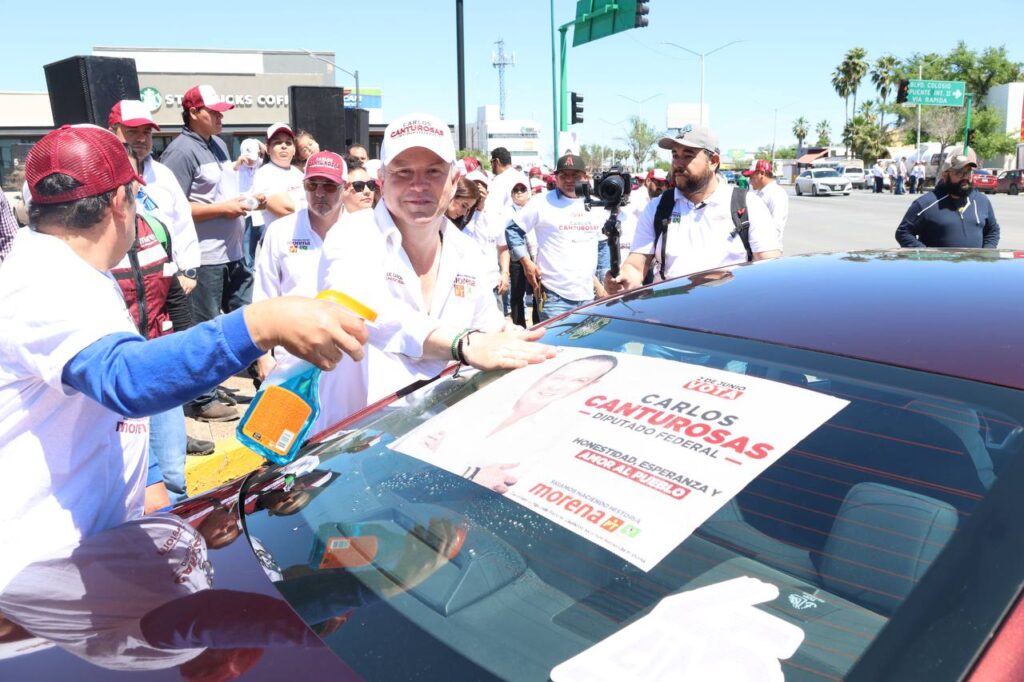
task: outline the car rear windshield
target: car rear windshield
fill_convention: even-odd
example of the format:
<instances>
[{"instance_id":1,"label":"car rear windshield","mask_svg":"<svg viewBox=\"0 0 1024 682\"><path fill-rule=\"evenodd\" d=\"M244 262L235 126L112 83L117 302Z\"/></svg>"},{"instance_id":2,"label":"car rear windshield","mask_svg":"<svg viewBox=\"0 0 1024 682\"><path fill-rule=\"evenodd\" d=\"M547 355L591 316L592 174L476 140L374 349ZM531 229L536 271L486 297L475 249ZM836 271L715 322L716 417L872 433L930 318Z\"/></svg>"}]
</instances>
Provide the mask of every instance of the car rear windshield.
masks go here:
<instances>
[{"instance_id":1,"label":"car rear windshield","mask_svg":"<svg viewBox=\"0 0 1024 682\"><path fill-rule=\"evenodd\" d=\"M673 366L729 372L738 385L760 379L847 401L647 571L500 494L388 447L397 439L437 417L506 374L470 372L437 380L363 420L339 437L307 450L307 456L289 467L267 472L249 482L245 529L281 593L354 671L366 679L459 679L560 680L556 668L567 661L626 665L633 679L650 679L664 665L696 665L707 651L722 651L765 672L778 665L788 680L838 679L847 673L906 600L945 546L963 529L1024 440L1022 395L1009 389L826 354L637 322L575 315L553 325L544 340L552 344L673 361ZM730 603L699 588L718 588L740 577L772 592L753 607L762 618L730 623ZM780 401L760 416L784 424L801 420L795 405ZM672 597L690 599L688 616L665 620ZM781 624L803 635L787 644L766 630ZM486 436L474 444L482 454L489 448ZM521 447L528 450L535 438L521 435ZM641 648L623 654L625 641Z\"/></svg>"},{"instance_id":2,"label":"car rear windshield","mask_svg":"<svg viewBox=\"0 0 1024 682\"><path fill-rule=\"evenodd\" d=\"M833 170L817 170L813 172L814 177L821 178L840 177L840 175L837 171Z\"/></svg>"}]
</instances>

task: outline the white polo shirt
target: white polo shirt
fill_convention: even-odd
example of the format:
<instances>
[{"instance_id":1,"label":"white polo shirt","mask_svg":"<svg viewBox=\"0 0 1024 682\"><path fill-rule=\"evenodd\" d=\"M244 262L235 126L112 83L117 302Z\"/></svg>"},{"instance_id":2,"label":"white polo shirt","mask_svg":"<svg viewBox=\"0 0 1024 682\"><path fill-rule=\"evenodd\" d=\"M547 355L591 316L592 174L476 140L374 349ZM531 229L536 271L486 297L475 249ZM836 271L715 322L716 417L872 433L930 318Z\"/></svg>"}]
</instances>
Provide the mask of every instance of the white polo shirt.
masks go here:
<instances>
[{"instance_id":1,"label":"white polo shirt","mask_svg":"<svg viewBox=\"0 0 1024 682\"><path fill-rule=\"evenodd\" d=\"M448 365L449 359L432 360L422 358L423 343L432 332L441 326L498 331L505 323L487 283L487 266L478 245L445 218L439 268L431 300L424 301L419 279L402 247L402 236L382 199L375 209L352 213L328 233L324 243L320 272L320 288L342 291L378 311L378 321L369 324L370 340L364 360L356 363L346 356L334 371L323 373L320 382L321 415L314 428L316 432L415 381L434 377Z\"/></svg>"},{"instance_id":2,"label":"white polo shirt","mask_svg":"<svg viewBox=\"0 0 1024 682\"><path fill-rule=\"evenodd\" d=\"M164 165L154 160L150 156L145 159L143 167L143 176L146 182L145 191L153 200L168 219L168 228L171 232L172 258L179 269L184 270L200 267L201 261L200 246L188 199L185 195L172 171Z\"/></svg>"},{"instance_id":3,"label":"white polo shirt","mask_svg":"<svg viewBox=\"0 0 1024 682\"><path fill-rule=\"evenodd\" d=\"M254 265L254 283L253 302L288 295L314 297L318 292L318 273L323 242L310 224L308 209L304 208L295 213L276 220L268 227L264 237L263 246Z\"/></svg>"},{"instance_id":4,"label":"white polo shirt","mask_svg":"<svg viewBox=\"0 0 1024 682\"><path fill-rule=\"evenodd\" d=\"M486 277L485 282L492 290L500 284L499 247L506 245L504 231L505 226L511 218L511 210L499 209L499 213L493 216L486 212L476 211L470 221L461 232L471 238L477 245L484 257L483 263L486 267Z\"/></svg>"},{"instance_id":5,"label":"white polo shirt","mask_svg":"<svg viewBox=\"0 0 1024 682\"><path fill-rule=\"evenodd\" d=\"M294 166L283 168L272 162L268 162L258 168L254 176L251 191L255 193L262 193L268 198L280 193L287 193L293 202L297 211L306 207L307 203L303 184L304 174ZM262 212L264 224L268 227L276 220L280 219L277 215L267 209Z\"/></svg>"},{"instance_id":6,"label":"white polo shirt","mask_svg":"<svg viewBox=\"0 0 1024 682\"><path fill-rule=\"evenodd\" d=\"M558 191L551 191L543 196L532 198L513 218L528 236L535 231L537 240L537 264L541 271L543 287L570 301L591 301L594 297L593 280L597 265L599 240L602 235L601 229L609 213L601 208L586 212L582 198L571 198Z\"/></svg>"},{"instance_id":7,"label":"white polo shirt","mask_svg":"<svg viewBox=\"0 0 1024 682\"><path fill-rule=\"evenodd\" d=\"M64 366L80 351L105 336L118 331L138 335L117 285L109 274L93 268L57 238L27 229L16 241L0 272L0 468L12 477L0 498L0 591L22 567L76 544L80 539L142 515L148 444L148 419L127 419L61 383Z\"/></svg>"},{"instance_id":8,"label":"white polo shirt","mask_svg":"<svg viewBox=\"0 0 1024 682\"><path fill-rule=\"evenodd\" d=\"M747 256L741 237L736 233L731 211L732 185L719 181L716 189L706 200L695 206L678 189L674 188L675 201L666 236L666 279L723 266L746 262ZM754 193L748 192L746 199L750 224L749 239L753 253L781 250L781 244L771 215L763 201ZM654 215L660 200L652 200L639 219L633 241L632 252L644 255L655 255ZM656 255L660 258L662 246L659 241Z\"/></svg>"},{"instance_id":9,"label":"white polo shirt","mask_svg":"<svg viewBox=\"0 0 1024 682\"><path fill-rule=\"evenodd\" d=\"M788 194L785 189L780 186L778 182L774 181L769 182L760 190L756 190L755 194L761 198L769 210L775 223L780 244L782 242L785 226L788 219Z\"/></svg>"}]
</instances>

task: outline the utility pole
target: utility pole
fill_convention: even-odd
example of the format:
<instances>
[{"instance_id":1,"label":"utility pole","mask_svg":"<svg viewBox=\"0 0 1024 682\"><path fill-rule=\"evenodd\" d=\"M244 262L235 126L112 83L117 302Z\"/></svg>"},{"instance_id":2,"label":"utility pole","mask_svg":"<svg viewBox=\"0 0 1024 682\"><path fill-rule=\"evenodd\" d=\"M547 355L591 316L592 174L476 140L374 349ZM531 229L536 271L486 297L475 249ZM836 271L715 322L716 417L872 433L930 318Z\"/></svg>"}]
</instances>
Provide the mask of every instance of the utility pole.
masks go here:
<instances>
[{"instance_id":1,"label":"utility pole","mask_svg":"<svg viewBox=\"0 0 1024 682\"><path fill-rule=\"evenodd\" d=\"M466 149L466 119L464 41L463 0L456 0L456 17L457 51L458 124L459 142L459 149Z\"/></svg>"},{"instance_id":2,"label":"utility pole","mask_svg":"<svg viewBox=\"0 0 1024 682\"><path fill-rule=\"evenodd\" d=\"M500 119L504 120L506 116L506 109L507 95L505 75L505 69L509 66L515 66L515 56L514 52L509 56L505 55L504 50L504 40L500 39L495 43L498 47L497 53L492 53L492 65L498 69L499 79L499 95Z\"/></svg>"}]
</instances>

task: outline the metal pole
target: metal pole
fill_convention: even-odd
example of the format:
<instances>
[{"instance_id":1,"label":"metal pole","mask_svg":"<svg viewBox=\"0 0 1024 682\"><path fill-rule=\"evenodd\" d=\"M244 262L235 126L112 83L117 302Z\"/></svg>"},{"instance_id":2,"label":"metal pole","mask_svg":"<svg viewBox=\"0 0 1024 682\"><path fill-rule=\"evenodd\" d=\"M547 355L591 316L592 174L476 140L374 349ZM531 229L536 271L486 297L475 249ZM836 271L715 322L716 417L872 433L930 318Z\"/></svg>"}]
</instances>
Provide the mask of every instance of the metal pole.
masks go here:
<instances>
[{"instance_id":1,"label":"metal pole","mask_svg":"<svg viewBox=\"0 0 1024 682\"><path fill-rule=\"evenodd\" d=\"M966 94L967 102L967 106L964 133L964 145L963 154L968 156L968 131L970 130L973 96L970 92Z\"/></svg>"},{"instance_id":2,"label":"metal pole","mask_svg":"<svg viewBox=\"0 0 1024 682\"><path fill-rule=\"evenodd\" d=\"M458 122L459 144L460 149L466 149L466 120L465 87L464 40L463 11L463 0L456 0L457 59L458 101ZM489 150L484 149L485 154Z\"/></svg>"},{"instance_id":3,"label":"metal pole","mask_svg":"<svg viewBox=\"0 0 1024 682\"><path fill-rule=\"evenodd\" d=\"M551 69L552 95L552 125L553 145L552 150L553 154L552 159L552 165L556 161L558 154L559 116L558 85L556 67L555 28L554 11L554 0L550 0L551 47L551 60L552 64Z\"/></svg>"},{"instance_id":4,"label":"metal pole","mask_svg":"<svg viewBox=\"0 0 1024 682\"><path fill-rule=\"evenodd\" d=\"M704 62L705 54L700 54L700 84L699 125L703 127L703 118L704 88L704 81L705 75Z\"/></svg>"},{"instance_id":5,"label":"metal pole","mask_svg":"<svg viewBox=\"0 0 1024 682\"><path fill-rule=\"evenodd\" d=\"M776 107L773 114L773 133L771 151L771 161L774 162L774 157L776 144L777 124L777 114L779 109Z\"/></svg>"},{"instance_id":6,"label":"metal pole","mask_svg":"<svg viewBox=\"0 0 1024 682\"><path fill-rule=\"evenodd\" d=\"M354 73L355 85L355 99L356 109L361 108L361 94L359 80L359 71L355 69Z\"/></svg>"},{"instance_id":7,"label":"metal pole","mask_svg":"<svg viewBox=\"0 0 1024 682\"><path fill-rule=\"evenodd\" d=\"M917 161L921 161L921 152L920 148L921 144L921 105L917 104L917 135L916 139L917 143L916 148ZM923 80L923 63L919 65L919 80Z\"/></svg>"},{"instance_id":8,"label":"metal pole","mask_svg":"<svg viewBox=\"0 0 1024 682\"><path fill-rule=\"evenodd\" d=\"M568 24L559 27L560 39L560 131L564 132L568 130L568 100L567 67L567 34Z\"/></svg>"}]
</instances>

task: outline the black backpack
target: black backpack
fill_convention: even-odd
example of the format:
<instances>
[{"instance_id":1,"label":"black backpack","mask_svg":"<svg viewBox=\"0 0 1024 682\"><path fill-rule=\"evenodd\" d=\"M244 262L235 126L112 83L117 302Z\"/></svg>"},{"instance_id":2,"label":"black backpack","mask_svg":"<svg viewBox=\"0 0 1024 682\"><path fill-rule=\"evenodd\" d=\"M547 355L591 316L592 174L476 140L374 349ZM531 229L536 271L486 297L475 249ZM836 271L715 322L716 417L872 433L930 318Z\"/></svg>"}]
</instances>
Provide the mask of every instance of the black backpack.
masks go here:
<instances>
[{"instance_id":1,"label":"black backpack","mask_svg":"<svg viewBox=\"0 0 1024 682\"><path fill-rule=\"evenodd\" d=\"M675 202L675 193L674 188L669 188L661 194L654 218L655 244L655 252L657 252L658 242L661 241L661 252L660 273L663 280L665 278L667 230ZM739 236L743 243L747 256L747 262L752 262L753 256L749 241L749 231L750 223L747 210L746 197L747 190L736 186L733 190L730 205L730 211L735 227L731 237Z\"/></svg>"}]
</instances>

